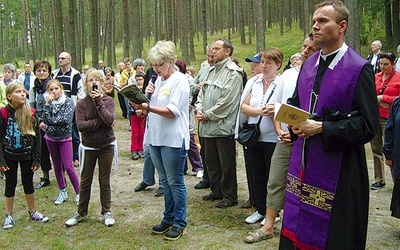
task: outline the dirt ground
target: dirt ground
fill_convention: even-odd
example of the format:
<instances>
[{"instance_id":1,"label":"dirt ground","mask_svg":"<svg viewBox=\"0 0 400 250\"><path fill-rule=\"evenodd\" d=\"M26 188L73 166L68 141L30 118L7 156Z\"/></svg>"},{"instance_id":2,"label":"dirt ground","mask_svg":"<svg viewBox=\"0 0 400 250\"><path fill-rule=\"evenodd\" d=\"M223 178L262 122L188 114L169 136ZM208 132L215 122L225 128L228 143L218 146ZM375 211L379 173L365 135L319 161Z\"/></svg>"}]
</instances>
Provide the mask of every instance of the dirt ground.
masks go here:
<instances>
[{"instance_id":1,"label":"dirt ground","mask_svg":"<svg viewBox=\"0 0 400 250\"><path fill-rule=\"evenodd\" d=\"M223 219L230 218L237 221L230 222L226 228L216 227L214 223L204 224L199 215L192 213L214 213L215 208L211 205L200 202L203 195L207 194L208 190L197 190L193 187L199 181L195 176L189 175L185 176L188 200L187 205L188 217L187 238L190 245L186 245L182 249L194 248L199 249L208 249L202 245L201 241L219 242L219 239L234 242L218 248L223 249L231 249L233 245L235 249L277 249L279 237L275 237L270 240L251 245L245 244L243 240L247 233L259 228L259 224L247 225L243 220L253 212L249 209L241 209L240 205L244 203L248 196L243 157L241 147L238 146L237 169L239 206L222 212ZM115 128L119 150L119 168L112 176L112 196L113 200L112 209L116 219L116 223L126 222L141 227L142 230L149 231L149 224L157 223L162 216L163 206L163 198L153 196L158 186L157 184L141 192L135 193L133 189L142 179L143 159L135 161L130 158L130 136L128 120L120 118L117 114L117 124ZM367 244L367 249L397 249L400 244L400 234L399 221L390 216L389 207L393 183L389 171L386 171L387 186L380 191L370 191L370 211ZM93 183L91 202L97 211L99 207L98 186L96 179ZM372 160L369 145L365 145L368 159L370 181L372 184L373 178ZM206 234L201 235L205 228L213 228L212 232L207 229ZM35 174L35 184L39 179L41 174ZM276 226L280 228L280 222ZM191 168L189 163L189 174Z\"/></svg>"},{"instance_id":2,"label":"dirt ground","mask_svg":"<svg viewBox=\"0 0 400 250\"><path fill-rule=\"evenodd\" d=\"M399 221L391 216L389 209L393 182L392 181L389 171L386 171L387 186L380 191L370 191L370 211L368 232L367 245L367 249L395 249L400 243L400 234ZM141 182L143 160L134 161L130 159L129 145L130 143L128 127L128 120L119 118L116 130L119 148L119 167L113 183L114 193L119 202L112 204L119 207L129 206L129 200L121 199L126 193L132 194L133 187ZM151 214L161 213L160 209L163 205L163 199L154 197L154 193L158 185L157 184L143 192L133 194L136 202L140 204L145 203L150 199L157 205L147 207L147 212ZM238 159L237 174L239 189L239 206L247 199L247 186L242 151L238 146ZM199 199L208 192L204 190L196 190L192 187L199 181L195 176L187 175L185 179L188 195L188 206L190 209L190 199ZM373 181L373 175L372 158L368 143L366 150L368 158L369 173L371 184ZM254 228L259 227L256 225L250 226L243 223L243 237ZM134 216L148 216L144 213ZM249 211L245 213L251 214L250 209ZM190 173L190 164L188 173ZM237 209L241 209L238 205ZM259 246L263 246L262 242Z\"/></svg>"}]
</instances>

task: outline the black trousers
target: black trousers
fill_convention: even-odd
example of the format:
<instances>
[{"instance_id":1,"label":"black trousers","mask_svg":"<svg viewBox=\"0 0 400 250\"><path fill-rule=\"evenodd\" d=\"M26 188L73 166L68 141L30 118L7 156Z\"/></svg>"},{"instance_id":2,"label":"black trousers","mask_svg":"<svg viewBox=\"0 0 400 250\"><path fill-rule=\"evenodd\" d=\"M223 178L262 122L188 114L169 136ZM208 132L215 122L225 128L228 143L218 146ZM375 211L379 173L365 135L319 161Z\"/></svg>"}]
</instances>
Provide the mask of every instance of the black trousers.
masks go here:
<instances>
[{"instance_id":1,"label":"black trousers","mask_svg":"<svg viewBox=\"0 0 400 250\"><path fill-rule=\"evenodd\" d=\"M213 196L220 197L236 201L237 199L237 186L236 163L236 146L235 141L233 136L228 136L230 137L205 138L205 158L208 172L211 184L211 189Z\"/></svg>"}]
</instances>

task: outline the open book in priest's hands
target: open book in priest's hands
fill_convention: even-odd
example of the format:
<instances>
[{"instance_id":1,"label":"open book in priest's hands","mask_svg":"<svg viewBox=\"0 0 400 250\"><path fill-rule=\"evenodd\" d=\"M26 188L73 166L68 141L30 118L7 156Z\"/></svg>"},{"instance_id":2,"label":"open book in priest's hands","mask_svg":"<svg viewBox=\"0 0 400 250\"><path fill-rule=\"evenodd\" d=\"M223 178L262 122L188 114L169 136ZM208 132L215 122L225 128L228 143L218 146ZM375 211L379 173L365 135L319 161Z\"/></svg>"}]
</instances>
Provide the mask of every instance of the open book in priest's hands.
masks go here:
<instances>
[{"instance_id":1,"label":"open book in priest's hands","mask_svg":"<svg viewBox=\"0 0 400 250\"><path fill-rule=\"evenodd\" d=\"M117 86L113 85L114 89L116 89L119 93L125 97L130 101L136 104L140 104L144 103L149 102L149 100L141 90L134 84L129 84L125 86L121 88L120 88Z\"/></svg>"},{"instance_id":2,"label":"open book in priest's hands","mask_svg":"<svg viewBox=\"0 0 400 250\"><path fill-rule=\"evenodd\" d=\"M291 125L294 125L299 123L308 119L310 113L297 107L290 105L291 104L281 103L275 102L274 119L277 121Z\"/></svg>"}]
</instances>

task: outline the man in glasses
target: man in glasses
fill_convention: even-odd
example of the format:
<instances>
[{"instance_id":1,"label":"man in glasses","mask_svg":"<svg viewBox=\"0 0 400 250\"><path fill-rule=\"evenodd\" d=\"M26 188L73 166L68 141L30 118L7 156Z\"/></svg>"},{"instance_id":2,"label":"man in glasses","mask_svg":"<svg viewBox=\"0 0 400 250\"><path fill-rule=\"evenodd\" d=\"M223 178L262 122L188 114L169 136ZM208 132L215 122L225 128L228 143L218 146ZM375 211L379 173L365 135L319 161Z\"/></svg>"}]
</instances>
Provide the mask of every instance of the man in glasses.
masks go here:
<instances>
[{"instance_id":1,"label":"man in glasses","mask_svg":"<svg viewBox=\"0 0 400 250\"><path fill-rule=\"evenodd\" d=\"M312 118L292 126L291 129L295 136L292 154L288 170L283 221L280 243L280 249L293 249L298 247L302 249L365 249L368 219L369 201L369 183L364 144L370 141L379 130L379 120L372 65L344 43L344 36L348 26L349 12L346 6L340 1L332 0L318 4L313 15L313 32L315 44L321 48L320 52L316 53L309 57L302 67L293 96L287 102L315 114ZM315 98L309 97L314 92ZM315 106L314 110L308 109Z\"/></svg>"},{"instance_id":2,"label":"man in glasses","mask_svg":"<svg viewBox=\"0 0 400 250\"><path fill-rule=\"evenodd\" d=\"M199 136L204 137L205 147L205 160L211 184L211 194L202 197L204 201L220 200L215 206L219 208L224 208L238 205L237 204L236 149L236 145L234 137L234 133L239 104L243 83L243 70L230 60L233 53L233 45L229 40L220 38L214 42L212 49L215 65L209 69L208 75L204 80L195 105L197 113L196 117L199 122Z\"/></svg>"}]
</instances>

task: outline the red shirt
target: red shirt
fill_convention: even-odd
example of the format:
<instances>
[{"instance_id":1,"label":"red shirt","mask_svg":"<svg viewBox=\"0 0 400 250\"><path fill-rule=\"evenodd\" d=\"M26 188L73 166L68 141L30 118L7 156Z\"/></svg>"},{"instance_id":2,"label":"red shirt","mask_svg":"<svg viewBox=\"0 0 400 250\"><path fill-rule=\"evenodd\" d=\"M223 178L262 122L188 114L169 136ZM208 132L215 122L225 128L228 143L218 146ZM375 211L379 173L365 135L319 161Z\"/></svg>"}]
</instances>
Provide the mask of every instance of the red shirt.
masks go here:
<instances>
[{"instance_id":1,"label":"red shirt","mask_svg":"<svg viewBox=\"0 0 400 250\"><path fill-rule=\"evenodd\" d=\"M382 81L382 72L377 73L375 76L376 94L379 95L383 95L381 102L389 104L389 107L385 108L380 105L378 106L379 108L379 114L381 118L383 118L387 119L389 115L390 109L391 106L394 99L400 95L400 72L396 72L393 68L392 71L389 76L384 80L386 81ZM387 84L386 88L384 90L383 89L384 87ZM382 89L384 94L381 93Z\"/></svg>"}]
</instances>

